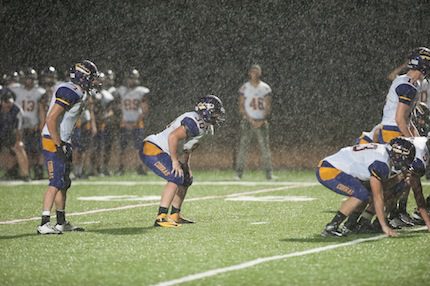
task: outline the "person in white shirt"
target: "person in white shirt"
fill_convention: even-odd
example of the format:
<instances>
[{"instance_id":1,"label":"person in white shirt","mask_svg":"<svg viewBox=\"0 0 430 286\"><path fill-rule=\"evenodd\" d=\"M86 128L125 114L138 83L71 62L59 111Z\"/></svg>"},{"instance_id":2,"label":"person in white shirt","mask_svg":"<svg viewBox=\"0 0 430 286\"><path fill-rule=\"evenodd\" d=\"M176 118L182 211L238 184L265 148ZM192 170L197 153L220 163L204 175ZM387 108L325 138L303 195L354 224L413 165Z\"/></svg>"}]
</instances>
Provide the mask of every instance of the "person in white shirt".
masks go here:
<instances>
[{"instance_id":1,"label":"person in white shirt","mask_svg":"<svg viewBox=\"0 0 430 286\"><path fill-rule=\"evenodd\" d=\"M246 159L246 155L252 137L255 135L262 155L263 166L266 173L266 179L270 180L273 178L272 169L272 164L269 137L269 118L271 114L272 106L272 90L268 84L261 80L262 70L259 65L252 65L248 73L249 77L249 81L242 85L239 91L239 113L241 117L240 128L240 140L236 160L236 179L241 179L243 175Z\"/></svg>"}]
</instances>

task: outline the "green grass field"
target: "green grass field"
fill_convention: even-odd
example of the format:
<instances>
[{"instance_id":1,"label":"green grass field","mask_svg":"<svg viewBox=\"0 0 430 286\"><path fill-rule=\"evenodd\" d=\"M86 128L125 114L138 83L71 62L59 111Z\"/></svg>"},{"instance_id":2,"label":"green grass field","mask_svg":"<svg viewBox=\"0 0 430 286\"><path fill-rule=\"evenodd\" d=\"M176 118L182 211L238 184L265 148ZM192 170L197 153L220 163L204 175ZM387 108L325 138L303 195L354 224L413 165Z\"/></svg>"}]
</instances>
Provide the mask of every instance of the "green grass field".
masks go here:
<instances>
[{"instance_id":1,"label":"green grass field","mask_svg":"<svg viewBox=\"0 0 430 286\"><path fill-rule=\"evenodd\" d=\"M311 171L282 171L275 173L280 178L273 182L264 181L261 173L248 173L241 182L233 181L231 172L195 172L195 183L190 190L183 208L184 215L197 221L195 225L184 225L176 229L164 229L151 227L156 214L158 202L154 196L159 196L163 182L152 175L141 177L136 176L99 178L75 182L68 196L68 221L86 228L86 232L49 236L36 235L45 183L36 182L31 184L0 182L0 252L0 285L175 285L179 284L188 285L428 285L430 278L430 233L423 230L405 230L396 238L386 238L379 235L355 235L339 239L323 239L319 234L338 208L343 198L319 185ZM103 197L112 195L111 200L89 200ZM415 207L414 199L410 197L410 208ZM426 185L425 194L430 193L430 188Z\"/></svg>"}]
</instances>

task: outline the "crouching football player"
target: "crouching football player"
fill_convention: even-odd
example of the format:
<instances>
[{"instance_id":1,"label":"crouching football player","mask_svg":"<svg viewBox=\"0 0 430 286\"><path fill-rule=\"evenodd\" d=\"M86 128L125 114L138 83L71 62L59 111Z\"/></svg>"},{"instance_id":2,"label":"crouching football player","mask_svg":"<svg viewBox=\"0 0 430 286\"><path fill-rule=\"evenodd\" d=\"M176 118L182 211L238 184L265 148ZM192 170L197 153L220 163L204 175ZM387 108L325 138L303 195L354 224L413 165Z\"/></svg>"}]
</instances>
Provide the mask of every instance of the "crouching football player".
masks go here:
<instances>
[{"instance_id":1,"label":"crouching football player","mask_svg":"<svg viewBox=\"0 0 430 286\"><path fill-rule=\"evenodd\" d=\"M317 169L316 175L320 183L335 192L350 197L343 202L339 210L331 221L326 226L321 235L324 236L343 236L339 228L342 222L358 207L364 202L369 201L369 192L362 182L367 180L370 184L370 187L377 217L384 233L389 236L397 236L396 232L388 226L385 220L384 209L384 202L382 188L382 183L388 179L392 167L399 171L407 170L414 159L415 155L415 148L413 144L405 139L401 138L394 138L389 145L373 144L357 145L343 148L335 154L325 158L320 163Z\"/></svg>"},{"instance_id":2,"label":"crouching football player","mask_svg":"<svg viewBox=\"0 0 430 286\"><path fill-rule=\"evenodd\" d=\"M214 125L218 125L224 121L225 110L220 99L213 95L208 95L200 99L195 107L195 111L185 113L179 116L172 122L160 133L151 135L144 139L143 146L140 150L140 158L153 172L168 181L162 193L158 214L153 226L168 227L176 227L184 223L194 223L186 219L181 214L181 207L189 187L192 183L192 174L190 168L190 159L191 153L196 147L200 139L207 134L213 134ZM184 142L184 161L180 162L178 156L178 147L180 142ZM168 212L171 206L171 211L169 217Z\"/></svg>"}]
</instances>

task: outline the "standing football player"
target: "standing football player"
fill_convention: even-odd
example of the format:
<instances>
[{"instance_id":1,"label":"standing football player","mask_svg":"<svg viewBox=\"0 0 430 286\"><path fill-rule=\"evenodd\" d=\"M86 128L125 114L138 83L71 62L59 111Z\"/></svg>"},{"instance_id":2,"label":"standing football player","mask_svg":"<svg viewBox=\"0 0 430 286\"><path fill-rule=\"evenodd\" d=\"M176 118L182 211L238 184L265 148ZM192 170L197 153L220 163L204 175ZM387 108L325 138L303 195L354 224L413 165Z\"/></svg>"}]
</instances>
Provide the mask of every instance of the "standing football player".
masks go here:
<instances>
[{"instance_id":1,"label":"standing football player","mask_svg":"<svg viewBox=\"0 0 430 286\"><path fill-rule=\"evenodd\" d=\"M200 99L195 106L195 111L185 113L179 116L172 122L160 133L148 136L143 143L143 147L140 152L140 158L153 172L167 181L162 194L158 214L154 224L155 226L166 227L176 227L184 223L194 223L184 218L181 214L181 208L188 189L191 186L193 179L190 167L190 161L191 153L197 146L200 139L207 134L213 134L214 125L217 125L224 121L225 110L220 99L213 95L208 95ZM184 151L183 162L179 160L178 150L180 141L184 143L183 151ZM168 216L168 211L171 206L170 216Z\"/></svg>"},{"instance_id":2,"label":"standing football player","mask_svg":"<svg viewBox=\"0 0 430 286\"><path fill-rule=\"evenodd\" d=\"M120 133L120 164L118 172L119 176L124 174L124 162L129 160L128 156L126 156L126 149L130 143L133 143L135 149L139 150L141 146L141 143L144 138L144 122L149 112L148 95L149 89L143 86L140 86L140 74L138 70L134 69L128 74L126 81L126 85L118 88L118 92L121 98L122 117ZM137 173L142 175L146 174L141 163L137 169Z\"/></svg>"},{"instance_id":3,"label":"standing football player","mask_svg":"<svg viewBox=\"0 0 430 286\"><path fill-rule=\"evenodd\" d=\"M49 184L48 188L44 196L42 218L40 226L37 227L37 233L42 234L59 234L66 231L82 231L83 229L74 226L66 220L65 210L66 204L66 194L71 185L71 181L69 176L72 158L71 139L72 134L76 121L83 109L94 81L98 75L98 71L96 65L87 59L82 62L73 65L70 70L70 82L63 83L58 86L52 98L47 116L45 125L42 132L42 142L43 152L48 170ZM51 225L50 220L51 210L55 201L57 224L54 226Z\"/></svg>"},{"instance_id":4,"label":"standing football player","mask_svg":"<svg viewBox=\"0 0 430 286\"><path fill-rule=\"evenodd\" d=\"M406 74L401 75L395 78L390 88L386 98L386 102L383 111L382 126L378 133L377 137L378 143L387 143L392 139L399 136L412 137L418 135L414 127L410 123L409 117L417 99L419 83L421 81L430 74L430 49L423 47L421 47L414 50L409 57L408 65L407 66L408 70Z\"/></svg>"},{"instance_id":5,"label":"standing football player","mask_svg":"<svg viewBox=\"0 0 430 286\"><path fill-rule=\"evenodd\" d=\"M272 170L272 166L269 137L269 124L268 120L271 113L272 91L269 85L261 80L262 72L260 65L254 65L248 70L249 80L239 89L239 112L241 117L240 128L240 139L236 162L236 178L241 180L246 160L245 156L252 138L255 135L259 144L262 156L264 167L266 174L266 179L271 180L273 177Z\"/></svg>"},{"instance_id":6,"label":"standing football player","mask_svg":"<svg viewBox=\"0 0 430 286\"><path fill-rule=\"evenodd\" d=\"M23 109L23 139L26 151L29 158L30 168L33 169L35 179L43 179L43 159L40 146L40 132L43 126L45 119L45 113L46 111L43 99L45 94L45 90L37 85L37 72L32 68L28 68L21 72L21 77L22 85L10 89L16 94L16 103Z\"/></svg>"},{"instance_id":7,"label":"standing football player","mask_svg":"<svg viewBox=\"0 0 430 286\"><path fill-rule=\"evenodd\" d=\"M376 214L379 222L384 233L389 236L393 236L397 235L395 231L388 226L385 220L384 210L383 187L383 182L388 180L392 167L399 172L406 172L415 158L415 147L411 142L403 138L395 138L387 145L377 144L373 143L342 148L339 152L324 159L320 162L316 173L318 181L327 188L339 194L350 197L343 202L339 210L330 222L326 226L321 235L324 236L344 236L339 227L344 220L358 207L369 200L369 192L362 182L369 182Z\"/></svg>"}]
</instances>

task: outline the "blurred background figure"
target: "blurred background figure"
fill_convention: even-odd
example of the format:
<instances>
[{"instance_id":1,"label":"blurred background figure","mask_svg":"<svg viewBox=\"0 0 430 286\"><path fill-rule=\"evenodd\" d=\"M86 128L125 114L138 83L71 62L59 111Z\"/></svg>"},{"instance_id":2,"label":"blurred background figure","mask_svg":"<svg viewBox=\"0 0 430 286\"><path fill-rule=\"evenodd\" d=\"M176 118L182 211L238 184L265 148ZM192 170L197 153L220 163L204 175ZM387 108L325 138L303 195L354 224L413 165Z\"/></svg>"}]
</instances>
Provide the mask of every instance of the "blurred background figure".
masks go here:
<instances>
[{"instance_id":1,"label":"blurred background figure","mask_svg":"<svg viewBox=\"0 0 430 286\"><path fill-rule=\"evenodd\" d=\"M114 102L114 97L106 88L104 84L108 81L106 74L102 72L99 76L95 85L96 88L93 90L92 101L92 106L94 117L96 124L96 133L94 137L91 152L91 167L92 169L90 175L99 175L110 176L109 165L111 154L113 140L114 138L112 132L114 128L114 112L113 108ZM109 87L110 82L108 84Z\"/></svg>"},{"instance_id":2,"label":"blurred background figure","mask_svg":"<svg viewBox=\"0 0 430 286\"><path fill-rule=\"evenodd\" d=\"M19 81L20 81L19 77L19 73L16 71L14 71L8 74L3 74L2 79L2 85L5 87L12 88L16 87L20 85Z\"/></svg>"},{"instance_id":3,"label":"blurred background figure","mask_svg":"<svg viewBox=\"0 0 430 286\"><path fill-rule=\"evenodd\" d=\"M48 111L48 106L54 93L55 87L58 83L58 75L57 71L54 66L49 66L41 71L40 73L40 77L39 84L41 87L45 89L45 95L44 100L46 112L45 113Z\"/></svg>"},{"instance_id":4,"label":"blurred background figure","mask_svg":"<svg viewBox=\"0 0 430 286\"><path fill-rule=\"evenodd\" d=\"M129 157L126 152L127 147L132 144L137 151L142 146L142 142L144 138L144 122L149 112L148 95L149 89L143 86L140 86L140 74L138 70L134 69L127 74L125 81L125 85L118 88L118 92L121 99L121 104L122 116L120 134L120 165L117 173L120 175L124 175L124 162L129 161ZM141 163L140 162L137 168L137 173L142 175L146 174Z\"/></svg>"},{"instance_id":5,"label":"blurred background figure","mask_svg":"<svg viewBox=\"0 0 430 286\"><path fill-rule=\"evenodd\" d=\"M7 159L3 160L1 166L6 169L6 177L14 179L20 177L16 173L16 163L18 163L19 170L19 174L22 179L26 181L30 181L29 172L29 167L27 155L22 140L22 129L23 113L21 108L14 102L15 95L9 88L4 88L0 90L1 101L0 99L0 153L4 151L8 152L5 155Z\"/></svg>"},{"instance_id":6,"label":"blurred background figure","mask_svg":"<svg viewBox=\"0 0 430 286\"><path fill-rule=\"evenodd\" d=\"M10 88L16 95L16 102L21 108L23 112L23 120L22 125L24 146L28 156L30 167L33 171L33 179L43 179L43 160L40 137L41 131L45 120L46 110L43 98L45 94L45 90L37 85L37 81L38 77L37 73L33 68L29 67L20 72L20 78L21 84Z\"/></svg>"},{"instance_id":7,"label":"blurred background figure","mask_svg":"<svg viewBox=\"0 0 430 286\"><path fill-rule=\"evenodd\" d=\"M269 135L269 118L271 114L271 108L272 98L271 93L272 91L269 85L261 80L262 70L259 65L252 65L248 72L249 80L239 90L239 112L241 117L240 128L240 141L236 161L236 179L240 180L242 178L246 161L246 155L248 148L253 136L255 136L259 145L263 161L263 166L266 173L266 179L269 180L273 179Z\"/></svg>"}]
</instances>

